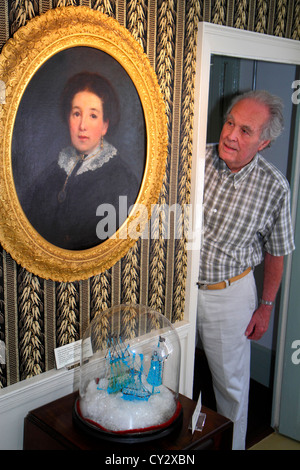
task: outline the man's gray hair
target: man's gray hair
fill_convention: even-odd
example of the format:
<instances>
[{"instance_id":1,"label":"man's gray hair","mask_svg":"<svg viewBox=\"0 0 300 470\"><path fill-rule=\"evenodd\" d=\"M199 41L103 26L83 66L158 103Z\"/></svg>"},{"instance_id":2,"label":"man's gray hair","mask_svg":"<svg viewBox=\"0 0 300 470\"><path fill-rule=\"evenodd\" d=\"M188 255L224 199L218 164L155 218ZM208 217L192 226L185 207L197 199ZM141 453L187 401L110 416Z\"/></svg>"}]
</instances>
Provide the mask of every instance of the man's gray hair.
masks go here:
<instances>
[{"instance_id":1,"label":"man's gray hair","mask_svg":"<svg viewBox=\"0 0 300 470\"><path fill-rule=\"evenodd\" d=\"M268 121L262 130L261 137L262 140L269 140L274 141L281 133L284 127L283 110L283 103L281 99L277 96L272 94L267 91L263 90L257 90L247 92L234 98L230 105L226 114L228 115L232 109L234 105L241 101L245 99L250 99L258 102L265 105L269 110L270 117Z\"/></svg>"}]
</instances>

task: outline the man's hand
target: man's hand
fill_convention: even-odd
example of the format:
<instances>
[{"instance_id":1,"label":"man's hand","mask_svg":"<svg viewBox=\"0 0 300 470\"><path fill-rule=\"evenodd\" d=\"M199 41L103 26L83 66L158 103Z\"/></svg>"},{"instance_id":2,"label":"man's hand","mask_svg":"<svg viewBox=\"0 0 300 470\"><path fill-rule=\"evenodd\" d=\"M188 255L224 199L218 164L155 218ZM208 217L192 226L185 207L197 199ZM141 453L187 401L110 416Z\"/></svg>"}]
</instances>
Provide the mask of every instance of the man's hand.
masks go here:
<instances>
[{"instance_id":1,"label":"man's hand","mask_svg":"<svg viewBox=\"0 0 300 470\"><path fill-rule=\"evenodd\" d=\"M264 274L262 298L267 301L273 301L275 298L281 281L283 270L283 264L284 260L283 256L273 256L266 252L264 262ZM269 325L270 318L272 311L272 306L261 304L254 313L244 334L250 339L253 340L259 340L267 330Z\"/></svg>"},{"instance_id":2,"label":"man's hand","mask_svg":"<svg viewBox=\"0 0 300 470\"><path fill-rule=\"evenodd\" d=\"M272 306L267 306L261 304L255 312L254 312L245 332L245 335L251 340L259 340L264 334L267 331L269 324L272 311Z\"/></svg>"}]
</instances>

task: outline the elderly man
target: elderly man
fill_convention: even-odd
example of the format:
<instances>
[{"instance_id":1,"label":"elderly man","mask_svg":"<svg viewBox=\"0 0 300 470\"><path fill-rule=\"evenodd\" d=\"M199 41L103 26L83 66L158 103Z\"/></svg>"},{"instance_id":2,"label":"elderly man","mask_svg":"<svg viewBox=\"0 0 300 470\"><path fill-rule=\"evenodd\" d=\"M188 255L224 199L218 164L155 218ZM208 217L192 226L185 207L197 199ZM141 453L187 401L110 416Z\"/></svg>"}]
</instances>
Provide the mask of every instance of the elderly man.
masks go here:
<instances>
[{"instance_id":1,"label":"elderly man","mask_svg":"<svg viewBox=\"0 0 300 470\"><path fill-rule=\"evenodd\" d=\"M250 340L260 339L268 328L273 305L281 281L283 269L283 257L294 249L294 244L290 216L290 190L285 177L271 164L266 161L259 153L278 137L283 127L282 106L280 99L264 91L253 91L236 98L226 116L218 144L207 147L204 198L204 229L200 260L198 302L198 329L212 375L218 412L232 420L234 424L232 449L245 449L250 371ZM264 260L264 272L262 298L258 304L253 269Z\"/></svg>"}]
</instances>

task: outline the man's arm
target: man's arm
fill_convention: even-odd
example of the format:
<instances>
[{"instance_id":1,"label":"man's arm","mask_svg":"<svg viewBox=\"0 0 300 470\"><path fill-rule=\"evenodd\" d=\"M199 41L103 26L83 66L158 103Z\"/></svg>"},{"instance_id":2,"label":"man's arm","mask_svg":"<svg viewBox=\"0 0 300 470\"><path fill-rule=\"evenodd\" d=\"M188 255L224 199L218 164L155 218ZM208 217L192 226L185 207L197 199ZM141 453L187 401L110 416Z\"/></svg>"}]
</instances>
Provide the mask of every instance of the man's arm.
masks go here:
<instances>
[{"instance_id":1,"label":"man's arm","mask_svg":"<svg viewBox=\"0 0 300 470\"><path fill-rule=\"evenodd\" d=\"M283 272L284 256L273 256L266 252L264 262L264 273L263 286L262 299L266 301L270 301L274 302L281 282ZM272 310L272 306L260 304L257 310L255 311L247 328L245 334L250 340L257 340L261 338L268 328Z\"/></svg>"}]
</instances>

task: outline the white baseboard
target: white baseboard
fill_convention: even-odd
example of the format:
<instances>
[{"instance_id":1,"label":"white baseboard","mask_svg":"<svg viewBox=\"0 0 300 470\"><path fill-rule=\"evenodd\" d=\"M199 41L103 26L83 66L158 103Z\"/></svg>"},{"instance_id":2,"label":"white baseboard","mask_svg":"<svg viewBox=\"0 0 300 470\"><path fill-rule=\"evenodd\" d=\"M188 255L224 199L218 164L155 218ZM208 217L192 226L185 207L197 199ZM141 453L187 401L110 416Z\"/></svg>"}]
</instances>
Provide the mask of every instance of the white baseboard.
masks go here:
<instances>
[{"instance_id":1,"label":"white baseboard","mask_svg":"<svg viewBox=\"0 0 300 470\"><path fill-rule=\"evenodd\" d=\"M0 450L23 450L23 437L24 419L29 411L44 405L73 392L79 388L79 367L71 369L51 370L40 375L0 390ZM187 360L188 354L188 348L193 340L193 329L189 323L185 322L180 322L175 325L180 339L181 347L181 362L180 393L190 396L190 392L193 384L193 360Z\"/></svg>"}]
</instances>

